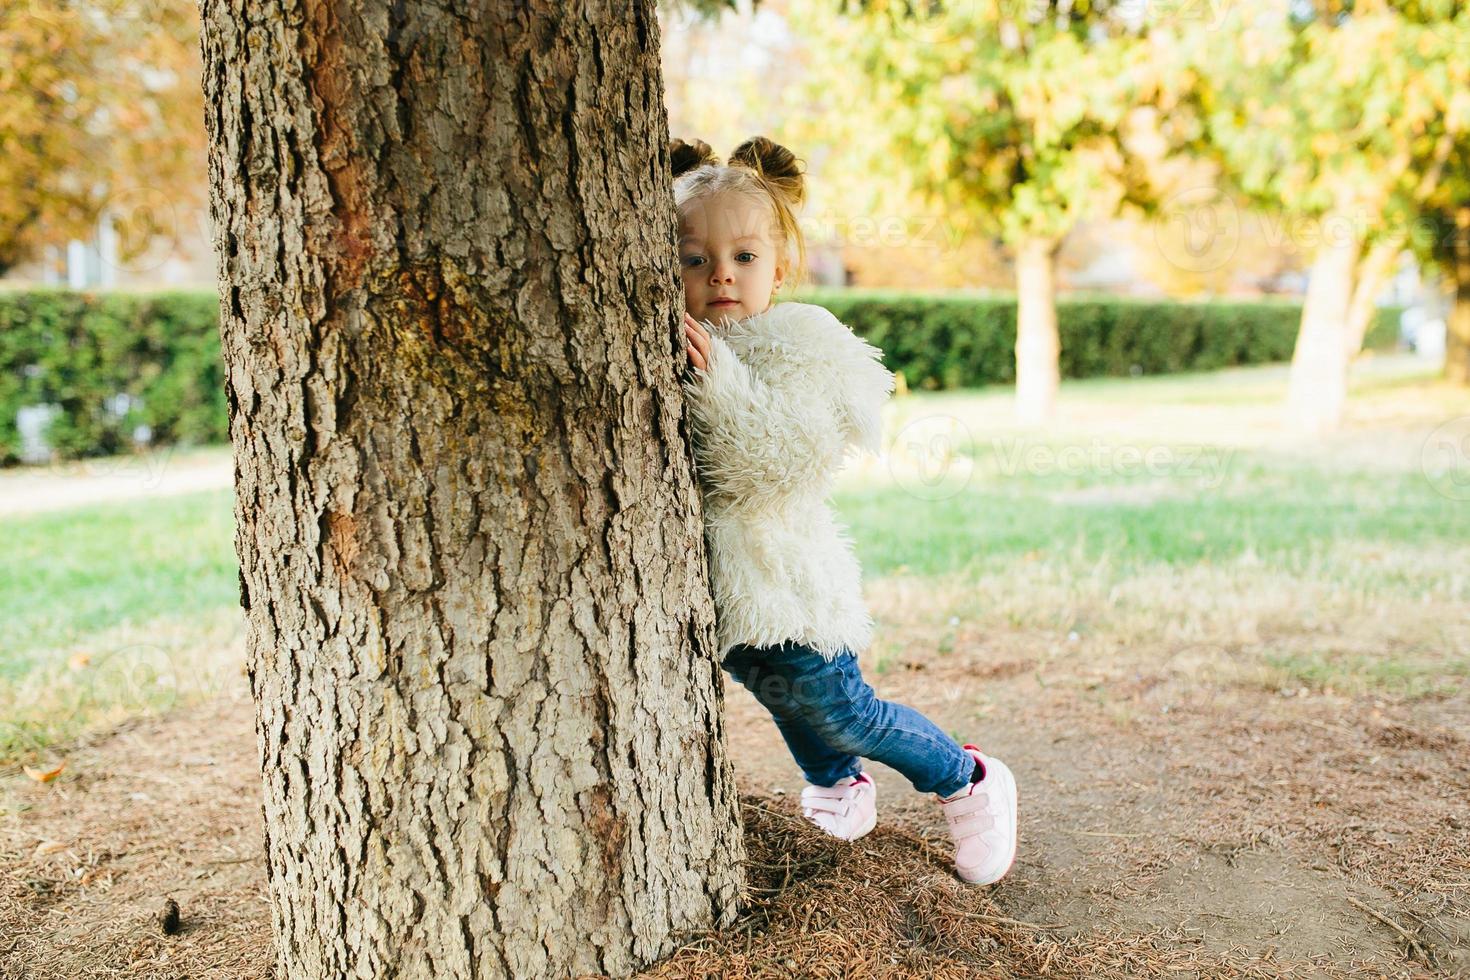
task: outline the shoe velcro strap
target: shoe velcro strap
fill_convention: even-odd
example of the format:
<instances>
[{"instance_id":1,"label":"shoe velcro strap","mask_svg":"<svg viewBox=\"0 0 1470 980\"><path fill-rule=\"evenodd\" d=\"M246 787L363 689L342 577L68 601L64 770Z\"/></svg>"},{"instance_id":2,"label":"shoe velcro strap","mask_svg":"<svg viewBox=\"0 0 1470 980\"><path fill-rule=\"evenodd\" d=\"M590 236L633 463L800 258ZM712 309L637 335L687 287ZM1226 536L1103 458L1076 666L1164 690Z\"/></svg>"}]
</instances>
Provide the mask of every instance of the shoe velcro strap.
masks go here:
<instances>
[{"instance_id":1,"label":"shoe velcro strap","mask_svg":"<svg viewBox=\"0 0 1470 980\"><path fill-rule=\"evenodd\" d=\"M815 796L802 799L802 805L807 808L835 813L845 813L850 805L850 801L844 799Z\"/></svg>"},{"instance_id":2,"label":"shoe velcro strap","mask_svg":"<svg viewBox=\"0 0 1470 980\"><path fill-rule=\"evenodd\" d=\"M951 828L951 832L959 838L976 835L995 828L995 820L993 815L986 814L982 817L977 815L967 818L950 817L948 821Z\"/></svg>"},{"instance_id":3,"label":"shoe velcro strap","mask_svg":"<svg viewBox=\"0 0 1470 980\"><path fill-rule=\"evenodd\" d=\"M960 816L980 812L988 812L989 800L984 794L977 793L966 797L962 797L957 800L944 804L944 809L947 816Z\"/></svg>"}]
</instances>

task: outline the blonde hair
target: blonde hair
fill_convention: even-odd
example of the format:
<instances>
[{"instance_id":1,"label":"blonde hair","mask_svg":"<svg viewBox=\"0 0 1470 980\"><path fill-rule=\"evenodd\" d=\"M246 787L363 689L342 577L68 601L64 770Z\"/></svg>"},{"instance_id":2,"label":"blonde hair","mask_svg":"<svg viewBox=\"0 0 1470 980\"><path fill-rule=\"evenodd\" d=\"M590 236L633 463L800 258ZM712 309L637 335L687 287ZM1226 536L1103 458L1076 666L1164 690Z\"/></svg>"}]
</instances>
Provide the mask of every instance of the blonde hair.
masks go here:
<instances>
[{"instance_id":1,"label":"blonde hair","mask_svg":"<svg viewBox=\"0 0 1470 980\"><path fill-rule=\"evenodd\" d=\"M676 208L681 218L693 202L719 193L732 192L769 202L778 239L776 243L782 264L788 271L785 280L795 286L803 281L806 269L806 245L795 213L805 202L805 176L799 160L790 150L763 136L754 136L744 141L731 153L728 164L721 164L709 145L701 141L670 140L669 145ZM791 261L794 243L795 261Z\"/></svg>"}]
</instances>

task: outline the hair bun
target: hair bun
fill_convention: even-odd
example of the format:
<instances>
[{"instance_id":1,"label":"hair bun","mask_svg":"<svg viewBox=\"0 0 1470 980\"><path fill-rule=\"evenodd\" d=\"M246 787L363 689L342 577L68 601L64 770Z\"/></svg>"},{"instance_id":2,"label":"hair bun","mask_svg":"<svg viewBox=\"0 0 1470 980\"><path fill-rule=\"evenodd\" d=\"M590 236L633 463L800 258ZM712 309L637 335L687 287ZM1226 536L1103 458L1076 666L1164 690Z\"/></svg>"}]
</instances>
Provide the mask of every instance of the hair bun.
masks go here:
<instances>
[{"instance_id":1,"label":"hair bun","mask_svg":"<svg viewBox=\"0 0 1470 980\"><path fill-rule=\"evenodd\" d=\"M747 167L755 171L784 192L794 206L801 206L805 197L805 184L804 171L798 159L789 149L763 136L753 136L740 144L730 155L730 165Z\"/></svg>"},{"instance_id":2,"label":"hair bun","mask_svg":"<svg viewBox=\"0 0 1470 980\"><path fill-rule=\"evenodd\" d=\"M672 174L675 178L688 171L706 164L719 164L718 158L708 144L696 139L692 143L676 138L670 140L668 146L671 162Z\"/></svg>"}]
</instances>

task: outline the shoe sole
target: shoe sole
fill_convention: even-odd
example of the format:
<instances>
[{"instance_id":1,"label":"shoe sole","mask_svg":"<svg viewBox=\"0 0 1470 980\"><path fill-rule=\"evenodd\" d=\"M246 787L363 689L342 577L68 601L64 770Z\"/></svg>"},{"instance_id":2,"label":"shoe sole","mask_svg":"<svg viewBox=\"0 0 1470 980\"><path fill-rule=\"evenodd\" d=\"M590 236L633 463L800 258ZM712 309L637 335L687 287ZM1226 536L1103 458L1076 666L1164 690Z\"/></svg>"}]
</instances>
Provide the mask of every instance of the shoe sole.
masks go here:
<instances>
[{"instance_id":1,"label":"shoe sole","mask_svg":"<svg viewBox=\"0 0 1470 980\"><path fill-rule=\"evenodd\" d=\"M1011 803L1012 828L1010 853L1004 866L995 875L976 878L970 878L957 868L957 873L961 879L971 884L982 885L992 884L1002 879L1008 872L1013 864L1017 852L1019 833L1017 814L1018 798L1014 776L1006 765L998 760L987 759L986 763L987 773L992 772L1001 777L1001 782Z\"/></svg>"}]
</instances>

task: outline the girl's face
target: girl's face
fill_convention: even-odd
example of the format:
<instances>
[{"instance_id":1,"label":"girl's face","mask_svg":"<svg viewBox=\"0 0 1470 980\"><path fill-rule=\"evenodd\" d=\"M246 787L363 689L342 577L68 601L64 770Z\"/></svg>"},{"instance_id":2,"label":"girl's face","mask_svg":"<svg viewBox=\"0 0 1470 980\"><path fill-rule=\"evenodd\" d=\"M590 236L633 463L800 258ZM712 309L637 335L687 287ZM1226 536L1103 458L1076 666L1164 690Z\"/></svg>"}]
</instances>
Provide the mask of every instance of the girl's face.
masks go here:
<instances>
[{"instance_id":1,"label":"girl's face","mask_svg":"<svg viewBox=\"0 0 1470 980\"><path fill-rule=\"evenodd\" d=\"M709 196L687 205L679 223L680 266L685 295L685 310L698 320L720 323L727 319L736 320L764 312L769 308L773 293L785 274L777 259L777 249L771 233L773 222L772 210L742 194L728 192Z\"/></svg>"}]
</instances>

